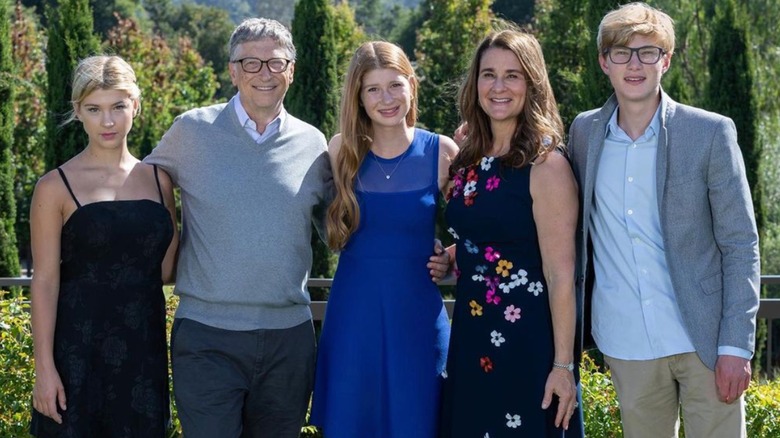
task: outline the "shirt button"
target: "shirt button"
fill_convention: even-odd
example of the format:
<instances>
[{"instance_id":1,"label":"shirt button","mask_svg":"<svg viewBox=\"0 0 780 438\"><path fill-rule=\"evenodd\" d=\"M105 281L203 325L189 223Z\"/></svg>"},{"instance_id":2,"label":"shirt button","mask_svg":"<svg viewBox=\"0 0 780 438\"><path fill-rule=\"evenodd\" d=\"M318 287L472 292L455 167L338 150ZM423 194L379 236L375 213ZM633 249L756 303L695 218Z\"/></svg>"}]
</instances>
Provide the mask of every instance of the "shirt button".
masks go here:
<instances>
[{"instance_id":1,"label":"shirt button","mask_svg":"<svg viewBox=\"0 0 780 438\"><path fill-rule=\"evenodd\" d=\"M633 215L633 211L634 210L630 209L628 211L627 209L627 214L629 215Z\"/></svg>"},{"instance_id":2,"label":"shirt button","mask_svg":"<svg viewBox=\"0 0 780 438\"><path fill-rule=\"evenodd\" d=\"M632 177L628 177L628 182L633 182L634 178Z\"/></svg>"},{"instance_id":3,"label":"shirt button","mask_svg":"<svg viewBox=\"0 0 780 438\"><path fill-rule=\"evenodd\" d=\"M637 147L636 143L634 143L630 146L632 146L632 148L636 148Z\"/></svg>"}]
</instances>

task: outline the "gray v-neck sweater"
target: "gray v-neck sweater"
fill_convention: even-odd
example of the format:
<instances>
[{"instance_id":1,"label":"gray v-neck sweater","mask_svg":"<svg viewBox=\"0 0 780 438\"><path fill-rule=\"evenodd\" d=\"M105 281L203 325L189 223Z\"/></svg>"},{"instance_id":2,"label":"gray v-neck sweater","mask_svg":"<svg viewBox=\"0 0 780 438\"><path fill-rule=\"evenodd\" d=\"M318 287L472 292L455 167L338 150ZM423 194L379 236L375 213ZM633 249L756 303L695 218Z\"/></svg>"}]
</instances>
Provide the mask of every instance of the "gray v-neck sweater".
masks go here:
<instances>
[{"instance_id":1,"label":"gray v-neck sweater","mask_svg":"<svg viewBox=\"0 0 780 438\"><path fill-rule=\"evenodd\" d=\"M306 285L312 260L310 241L315 210L322 216L331 197L332 182L325 137L316 128L288 114L278 133L259 144L255 143L239 122L232 102L192 110L180 115L145 161L163 167L181 190L182 210L182 230L175 292L181 300L175 317L192 319L207 325L229 330L273 329L293 327L311 318L310 300Z\"/></svg>"}]
</instances>

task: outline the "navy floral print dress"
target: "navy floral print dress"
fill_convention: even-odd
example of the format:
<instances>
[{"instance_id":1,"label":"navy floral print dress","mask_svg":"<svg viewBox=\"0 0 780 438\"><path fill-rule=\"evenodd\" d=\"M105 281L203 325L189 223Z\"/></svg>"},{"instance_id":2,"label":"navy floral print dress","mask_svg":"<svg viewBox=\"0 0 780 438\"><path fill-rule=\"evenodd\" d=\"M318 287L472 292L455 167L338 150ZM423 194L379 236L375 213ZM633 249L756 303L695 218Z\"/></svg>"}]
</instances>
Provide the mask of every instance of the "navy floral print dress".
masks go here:
<instances>
[{"instance_id":1,"label":"navy floral print dress","mask_svg":"<svg viewBox=\"0 0 780 438\"><path fill-rule=\"evenodd\" d=\"M38 437L81 438L161 438L165 436L170 414L165 333L165 302L162 286L161 264L174 233L169 212L163 204L161 191L159 202L152 200L104 201L81 205L71 191L78 208L63 226L61 236L61 276L54 341L54 360L65 390L68 410L61 412L63 421L61 425L33 410L31 433Z\"/></svg>"},{"instance_id":2,"label":"navy floral print dress","mask_svg":"<svg viewBox=\"0 0 780 438\"><path fill-rule=\"evenodd\" d=\"M444 389L442 436L459 438L546 437L583 437L579 411L571 418L568 432L554 426L558 398L553 397L553 404L544 411L541 407L546 380L552 367L554 352L552 321L529 188L531 165L515 168L502 165L499 158L484 157L477 163L459 171L454 175L445 216L457 246L458 282Z\"/></svg>"}]
</instances>

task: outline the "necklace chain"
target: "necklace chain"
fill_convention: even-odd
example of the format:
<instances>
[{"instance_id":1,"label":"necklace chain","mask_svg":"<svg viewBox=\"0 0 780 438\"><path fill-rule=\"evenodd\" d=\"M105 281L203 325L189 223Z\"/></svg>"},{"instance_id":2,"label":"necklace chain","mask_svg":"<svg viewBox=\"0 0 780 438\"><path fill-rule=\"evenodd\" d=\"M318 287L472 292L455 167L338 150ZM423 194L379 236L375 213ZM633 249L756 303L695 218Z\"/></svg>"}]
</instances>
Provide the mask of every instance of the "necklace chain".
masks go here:
<instances>
[{"instance_id":1,"label":"necklace chain","mask_svg":"<svg viewBox=\"0 0 780 438\"><path fill-rule=\"evenodd\" d=\"M392 171L388 174L384 169L377 158L376 153L375 155L372 151L372 155L381 172L385 175L386 180L389 180L398 168L400 164L403 160L411 147L411 145L401 156Z\"/></svg>"}]
</instances>

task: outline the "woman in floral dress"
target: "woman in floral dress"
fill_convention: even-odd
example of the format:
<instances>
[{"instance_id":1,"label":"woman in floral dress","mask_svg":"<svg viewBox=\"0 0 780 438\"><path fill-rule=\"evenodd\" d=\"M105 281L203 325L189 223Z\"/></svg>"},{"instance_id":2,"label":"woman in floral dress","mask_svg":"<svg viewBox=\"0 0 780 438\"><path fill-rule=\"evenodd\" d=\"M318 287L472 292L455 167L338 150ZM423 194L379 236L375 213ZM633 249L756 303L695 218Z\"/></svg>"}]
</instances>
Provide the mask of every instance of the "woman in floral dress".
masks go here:
<instances>
[{"instance_id":1,"label":"woman in floral dress","mask_svg":"<svg viewBox=\"0 0 780 438\"><path fill-rule=\"evenodd\" d=\"M533 36L510 29L489 35L479 45L460 93L460 108L468 132L452 165L446 217L456 244L459 275L445 383L442 432L444 437L494 438L507 437L580 437L584 434L579 410L575 345L576 310L574 285L575 239L578 206L576 184L568 162L562 152L563 128L547 75L540 46Z\"/></svg>"}]
</instances>

